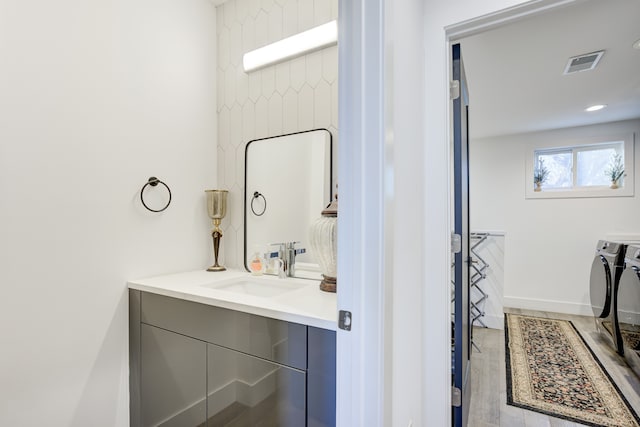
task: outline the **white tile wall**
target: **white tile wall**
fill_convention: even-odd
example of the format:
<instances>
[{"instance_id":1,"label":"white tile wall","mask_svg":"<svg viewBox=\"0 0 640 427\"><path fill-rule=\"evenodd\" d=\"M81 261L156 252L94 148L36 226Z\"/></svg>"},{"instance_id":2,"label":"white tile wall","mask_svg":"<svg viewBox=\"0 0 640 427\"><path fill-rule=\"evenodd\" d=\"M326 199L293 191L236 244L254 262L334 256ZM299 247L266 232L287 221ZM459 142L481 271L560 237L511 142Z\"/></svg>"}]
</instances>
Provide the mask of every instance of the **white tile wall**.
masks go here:
<instances>
[{"instance_id":1,"label":"white tile wall","mask_svg":"<svg viewBox=\"0 0 640 427\"><path fill-rule=\"evenodd\" d=\"M334 156L337 152L338 86L337 46L332 47L247 74L242 70L242 55L248 51L338 18L338 0L231 0L217 7L218 75L217 83L218 89L217 105L218 119L218 186L230 190L228 214L222 224L224 234L222 260L227 267L238 268L243 267L244 229L243 220L244 166L244 148L247 142L253 139L316 128L328 128L333 135Z\"/></svg>"}]
</instances>

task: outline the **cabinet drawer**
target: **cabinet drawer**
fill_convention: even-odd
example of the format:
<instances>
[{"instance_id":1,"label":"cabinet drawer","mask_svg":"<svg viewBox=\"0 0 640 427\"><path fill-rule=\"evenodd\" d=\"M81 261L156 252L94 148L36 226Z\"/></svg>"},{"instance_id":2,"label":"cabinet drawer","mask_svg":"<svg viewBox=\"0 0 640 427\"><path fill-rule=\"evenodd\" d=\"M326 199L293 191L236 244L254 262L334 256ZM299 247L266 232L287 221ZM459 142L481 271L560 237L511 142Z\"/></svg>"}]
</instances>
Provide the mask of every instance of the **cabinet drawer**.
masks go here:
<instances>
[{"instance_id":1,"label":"cabinet drawer","mask_svg":"<svg viewBox=\"0 0 640 427\"><path fill-rule=\"evenodd\" d=\"M141 322L169 330L217 345L253 355L289 366L305 370L307 366L307 326L236 311L144 292L141 292Z\"/></svg>"},{"instance_id":2,"label":"cabinet drawer","mask_svg":"<svg viewBox=\"0 0 640 427\"><path fill-rule=\"evenodd\" d=\"M304 371L291 368L219 346L209 344L207 348L208 419L207 426L211 427L232 425L236 427L270 426L287 427L298 427L306 425L306 376Z\"/></svg>"}]
</instances>

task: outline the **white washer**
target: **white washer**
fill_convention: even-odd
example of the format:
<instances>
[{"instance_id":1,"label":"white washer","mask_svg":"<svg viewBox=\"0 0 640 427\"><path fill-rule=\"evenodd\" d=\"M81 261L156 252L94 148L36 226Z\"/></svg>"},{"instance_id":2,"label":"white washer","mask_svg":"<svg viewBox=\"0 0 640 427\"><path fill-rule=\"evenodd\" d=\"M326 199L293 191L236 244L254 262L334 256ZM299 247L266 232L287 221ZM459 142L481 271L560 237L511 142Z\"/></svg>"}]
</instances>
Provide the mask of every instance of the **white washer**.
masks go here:
<instances>
[{"instance_id":1,"label":"white washer","mask_svg":"<svg viewBox=\"0 0 640 427\"><path fill-rule=\"evenodd\" d=\"M595 256L592 265L590 279L590 298L597 328L617 352L623 354L622 338L619 331L617 317L617 294L619 281L624 267L624 258L626 246L615 242L600 240L597 245Z\"/></svg>"}]
</instances>

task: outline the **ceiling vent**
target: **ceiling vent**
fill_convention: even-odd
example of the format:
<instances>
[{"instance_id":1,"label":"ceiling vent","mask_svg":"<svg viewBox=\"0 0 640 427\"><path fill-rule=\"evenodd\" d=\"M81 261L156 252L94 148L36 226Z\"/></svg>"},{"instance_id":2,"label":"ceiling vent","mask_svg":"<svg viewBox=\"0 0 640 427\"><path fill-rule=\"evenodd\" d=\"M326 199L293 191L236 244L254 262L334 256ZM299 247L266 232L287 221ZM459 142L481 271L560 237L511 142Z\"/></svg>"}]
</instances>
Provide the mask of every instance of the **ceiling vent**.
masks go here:
<instances>
[{"instance_id":1,"label":"ceiling vent","mask_svg":"<svg viewBox=\"0 0 640 427\"><path fill-rule=\"evenodd\" d=\"M603 51L594 52L570 58L568 62L564 71L565 75L583 71L593 70L596 66L600 60L604 53L604 49Z\"/></svg>"}]
</instances>

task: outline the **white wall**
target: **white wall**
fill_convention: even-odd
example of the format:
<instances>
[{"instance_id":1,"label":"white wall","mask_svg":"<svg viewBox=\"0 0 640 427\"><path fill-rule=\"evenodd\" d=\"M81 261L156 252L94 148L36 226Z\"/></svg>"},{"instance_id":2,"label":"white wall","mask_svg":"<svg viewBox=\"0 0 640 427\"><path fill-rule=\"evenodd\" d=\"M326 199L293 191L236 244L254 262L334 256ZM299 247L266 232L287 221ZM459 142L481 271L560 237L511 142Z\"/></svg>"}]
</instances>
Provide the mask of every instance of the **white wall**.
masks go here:
<instances>
[{"instance_id":1,"label":"white wall","mask_svg":"<svg viewBox=\"0 0 640 427\"><path fill-rule=\"evenodd\" d=\"M203 190L216 185L216 27L215 9L208 0L162 0L94 1L64 0L57 1L3 2L0 8L0 247L0 337L0 426L128 426L128 323L126 279L205 267L210 257L210 237ZM167 211L155 215L141 208L139 190L152 174L169 184L174 198ZM163 202L159 187L149 192L149 204Z\"/></svg>"},{"instance_id":2,"label":"white wall","mask_svg":"<svg viewBox=\"0 0 640 427\"><path fill-rule=\"evenodd\" d=\"M247 74L242 69L242 55L254 49L336 19L338 14L338 0L296 0L259 2L247 0L229 0L217 8L218 76L217 108L219 125L218 134L218 181L220 186L229 191L229 210L221 225L224 235L222 243L222 261L226 267L243 268L244 252L243 198L244 186L244 152L246 143L254 139L317 128L326 128L333 134L334 154L337 150L338 104L337 47L331 47Z\"/></svg>"},{"instance_id":3,"label":"white wall","mask_svg":"<svg viewBox=\"0 0 640 427\"><path fill-rule=\"evenodd\" d=\"M543 147L550 143L592 137L633 133L640 136L640 120L636 120L542 132L473 140L470 144L471 228L504 230L506 234L505 248L504 295L506 306L590 315L589 288L589 275L597 241L611 234L640 234L638 215L640 208L640 197L611 197L560 199L525 199L525 186L529 180L525 175L525 157L531 144ZM636 153L635 170L639 170L640 162ZM635 186L637 195L639 179L636 175Z\"/></svg>"}]
</instances>

